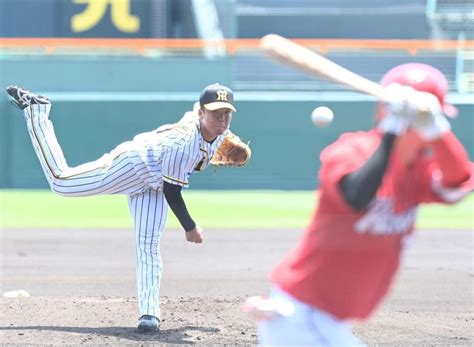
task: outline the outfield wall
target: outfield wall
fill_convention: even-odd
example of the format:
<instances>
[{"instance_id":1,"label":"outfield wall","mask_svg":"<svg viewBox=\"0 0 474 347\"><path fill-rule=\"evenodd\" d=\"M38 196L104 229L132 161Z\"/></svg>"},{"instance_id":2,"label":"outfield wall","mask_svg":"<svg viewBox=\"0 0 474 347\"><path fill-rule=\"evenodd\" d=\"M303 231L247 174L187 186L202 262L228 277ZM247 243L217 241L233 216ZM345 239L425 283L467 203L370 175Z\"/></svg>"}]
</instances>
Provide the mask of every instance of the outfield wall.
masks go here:
<instances>
[{"instance_id":1,"label":"outfield wall","mask_svg":"<svg viewBox=\"0 0 474 347\"><path fill-rule=\"evenodd\" d=\"M341 132L371 128L374 104L370 101L348 102L276 101L242 101L237 102L238 111L234 116L232 129L250 143L253 150L253 157L247 167L210 169L202 173L197 173L191 177L191 187L202 189L312 189L317 184L316 173L319 167L319 153L323 147L336 139ZM74 166L97 158L121 142L132 138L135 134L153 129L163 124L177 121L182 113L192 106L192 100L159 101L110 101L56 101L53 106L52 117L58 137L70 166ZM46 181L33 151L21 113L2 100L0 104L1 114L1 169L0 182L2 188L47 188ZM473 117L465 115L473 111L473 107L460 106L462 116L452 122L454 128L473 156ZM309 116L313 107L318 104L323 104L332 107L336 115L335 121L330 127L322 129L313 127Z\"/></svg>"},{"instance_id":2,"label":"outfield wall","mask_svg":"<svg viewBox=\"0 0 474 347\"><path fill-rule=\"evenodd\" d=\"M53 101L52 117L58 137L70 166L74 166L96 159L123 141L128 140L138 133L152 130L163 124L177 121L185 111L190 109L204 86L216 81L233 87L235 73L232 59L217 59L209 60L191 56L181 58L161 57L155 59L133 56L82 57L70 56L11 56L0 56L0 87L2 91L8 84L19 84L46 95ZM312 189L317 183L316 173L319 168L319 152L328 144L336 139L341 132L369 129L373 123L374 101L369 97L354 93L290 92L272 93L235 91L237 109L231 129L250 143L254 155L247 167L210 169L192 176L191 183L192 188L208 189ZM0 188L46 188L47 184L31 145L21 112L9 104L5 93L0 91ZM474 159L474 104L466 97L453 98L460 109L460 117L451 123ZM322 105L332 106L336 115L334 123L329 128L315 128L310 121L310 114L313 108Z\"/></svg>"}]
</instances>

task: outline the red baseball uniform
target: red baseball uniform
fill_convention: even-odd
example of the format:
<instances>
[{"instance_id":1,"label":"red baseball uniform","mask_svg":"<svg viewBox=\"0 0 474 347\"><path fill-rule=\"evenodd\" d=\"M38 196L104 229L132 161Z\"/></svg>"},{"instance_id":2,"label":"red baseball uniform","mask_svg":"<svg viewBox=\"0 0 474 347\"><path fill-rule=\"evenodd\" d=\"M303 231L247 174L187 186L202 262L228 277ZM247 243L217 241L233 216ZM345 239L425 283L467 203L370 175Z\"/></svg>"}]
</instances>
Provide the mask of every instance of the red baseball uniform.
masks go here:
<instances>
[{"instance_id":1,"label":"red baseball uniform","mask_svg":"<svg viewBox=\"0 0 474 347\"><path fill-rule=\"evenodd\" d=\"M327 312L340 319L367 318L387 292L398 268L405 238L412 233L419 204L423 202L454 202L462 198L472 187L472 165L463 147L450 131L434 143L431 150L421 153L411 166L407 167L393 150L383 181L368 208L360 211L353 209L344 200L339 183L344 176L359 168L373 153L381 141L382 134L375 130L367 132L346 133L321 152L320 195L318 207L300 243L271 273L272 283L302 302Z\"/></svg>"}]
</instances>

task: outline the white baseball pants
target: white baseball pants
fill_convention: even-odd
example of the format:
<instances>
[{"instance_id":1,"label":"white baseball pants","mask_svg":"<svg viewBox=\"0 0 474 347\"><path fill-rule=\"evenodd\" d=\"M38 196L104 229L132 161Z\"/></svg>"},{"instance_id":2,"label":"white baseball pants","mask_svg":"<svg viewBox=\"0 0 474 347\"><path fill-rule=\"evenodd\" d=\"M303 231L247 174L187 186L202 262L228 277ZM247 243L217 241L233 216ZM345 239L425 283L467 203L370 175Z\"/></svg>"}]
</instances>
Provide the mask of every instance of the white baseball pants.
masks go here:
<instances>
[{"instance_id":1,"label":"white baseball pants","mask_svg":"<svg viewBox=\"0 0 474 347\"><path fill-rule=\"evenodd\" d=\"M138 296L140 315L151 315L161 319L161 312L159 306L159 297L160 283L162 275L162 260L160 252L160 243L161 235L166 223L168 209L168 205L162 190L149 190L145 192L128 197L129 208L133 217L135 232L136 256L137 282Z\"/></svg>"},{"instance_id":2,"label":"white baseball pants","mask_svg":"<svg viewBox=\"0 0 474 347\"><path fill-rule=\"evenodd\" d=\"M130 152L133 148L131 142L126 142L118 146L109 153L105 154L97 160L72 168L68 167L66 160L56 138L53 126L48 118L51 105L32 105L24 110L28 130L35 150L52 191L58 194L66 196L88 196L102 194L122 194L133 195L149 189L145 183L144 178L137 173L143 171L146 176L146 169L136 168L130 159Z\"/></svg>"},{"instance_id":3,"label":"white baseball pants","mask_svg":"<svg viewBox=\"0 0 474 347\"><path fill-rule=\"evenodd\" d=\"M314 308L299 301L278 288L273 288L269 297L278 311L278 305L281 305L288 314L284 316L278 316L277 318L259 321L258 332L259 346L290 346L349 347L364 346L352 333L350 325L337 319L331 315L323 311ZM288 307L293 308L288 311Z\"/></svg>"},{"instance_id":4,"label":"white baseball pants","mask_svg":"<svg viewBox=\"0 0 474 347\"><path fill-rule=\"evenodd\" d=\"M145 166L136 168L132 162L133 150L130 143L123 143L97 160L72 168L68 166L62 150L57 140L52 123L48 118L51 105L32 105L24 110L25 118L33 146L52 191L63 196L87 196L103 194L127 194L129 207L134 222L136 251L137 285L140 315L148 314L160 318L159 299L159 292L162 269L162 262L159 248L160 244L160 238L166 222L168 206L162 190L151 189L146 182L151 179Z\"/></svg>"}]
</instances>

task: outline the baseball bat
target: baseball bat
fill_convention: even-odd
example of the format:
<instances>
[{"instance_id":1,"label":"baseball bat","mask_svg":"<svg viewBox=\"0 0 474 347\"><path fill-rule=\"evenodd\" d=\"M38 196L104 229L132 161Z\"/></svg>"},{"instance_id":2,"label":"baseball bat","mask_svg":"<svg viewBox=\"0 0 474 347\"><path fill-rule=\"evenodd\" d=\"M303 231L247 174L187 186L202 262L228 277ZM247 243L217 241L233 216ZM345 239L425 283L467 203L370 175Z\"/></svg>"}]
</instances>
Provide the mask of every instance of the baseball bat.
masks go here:
<instances>
[{"instance_id":1,"label":"baseball bat","mask_svg":"<svg viewBox=\"0 0 474 347\"><path fill-rule=\"evenodd\" d=\"M276 34L269 34L260 39L260 46L266 56L278 62L295 68L318 77L322 77L328 80L350 88L356 91L370 95L384 101L384 87L377 83L369 80L343 67L315 52L297 43Z\"/></svg>"}]
</instances>

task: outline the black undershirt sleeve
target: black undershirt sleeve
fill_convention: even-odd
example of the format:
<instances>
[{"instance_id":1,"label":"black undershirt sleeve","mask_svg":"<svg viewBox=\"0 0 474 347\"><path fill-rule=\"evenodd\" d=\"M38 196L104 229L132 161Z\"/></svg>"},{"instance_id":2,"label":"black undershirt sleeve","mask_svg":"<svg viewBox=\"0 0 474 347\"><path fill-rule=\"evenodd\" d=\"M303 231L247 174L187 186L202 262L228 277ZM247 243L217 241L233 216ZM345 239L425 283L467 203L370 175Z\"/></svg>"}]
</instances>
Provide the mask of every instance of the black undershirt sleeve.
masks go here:
<instances>
[{"instance_id":1,"label":"black undershirt sleeve","mask_svg":"<svg viewBox=\"0 0 474 347\"><path fill-rule=\"evenodd\" d=\"M359 210L365 209L374 197L383 179L394 143L395 143L396 135L386 133L383 137L379 146L370 158L357 170L344 176L341 181L340 186L345 200L352 208Z\"/></svg>"},{"instance_id":2,"label":"black undershirt sleeve","mask_svg":"<svg viewBox=\"0 0 474 347\"><path fill-rule=\"evenodd\" d=\"M185 231L189 231L193 230L196 226L196 224L191 217L186 207L185 203L181 194L181 186L171 184L167 182L163 182L163 192L167 201L169 206L181 224Z\"/></svg>"}]
</instances>

